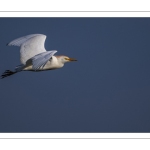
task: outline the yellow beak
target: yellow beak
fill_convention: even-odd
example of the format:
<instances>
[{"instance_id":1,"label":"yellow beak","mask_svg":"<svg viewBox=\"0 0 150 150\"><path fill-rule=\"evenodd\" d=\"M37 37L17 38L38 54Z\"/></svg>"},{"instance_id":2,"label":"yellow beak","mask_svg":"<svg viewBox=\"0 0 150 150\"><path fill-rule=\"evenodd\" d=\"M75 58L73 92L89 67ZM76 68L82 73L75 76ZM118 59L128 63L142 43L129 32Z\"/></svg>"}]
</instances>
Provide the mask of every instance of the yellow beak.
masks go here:
<instances>
[{"instance_id":1,"label":"yellow beak","mask_svg":"<svg viewBox=\"0 0 150 150\"><path fill-rule=\"evenodd\" d=\"M78 61L76 59L72 58L68 58L69 61Z\"/></svg>"}]
</instances>

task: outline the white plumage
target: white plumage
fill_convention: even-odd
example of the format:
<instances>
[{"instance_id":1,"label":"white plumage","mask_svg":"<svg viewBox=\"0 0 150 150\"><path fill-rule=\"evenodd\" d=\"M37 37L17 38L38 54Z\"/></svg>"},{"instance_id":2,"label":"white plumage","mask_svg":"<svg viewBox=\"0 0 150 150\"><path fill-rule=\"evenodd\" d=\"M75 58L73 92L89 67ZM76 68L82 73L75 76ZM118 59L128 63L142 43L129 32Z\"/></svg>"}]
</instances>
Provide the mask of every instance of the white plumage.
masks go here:
<instances>
[{"instance_id":1,"label":"white plumage","mask_svg":"<svg viewBox=\"0 0 150 150\"><path fill-rule=\"evenodd\" d=\"M46 39L46 36L41 34L33 34L25 36L24 36L20 38L18 38L14 40L9 43L8 42L8 46L19 46L20 48L20 59L21 63L25 65L27 60L36 55L43 52L47 52L46 51L44 44Z\"/></svg>"},{"instance_id":2,"label":"white plumage","mask_svg":"<svg viewBox=\"0 0 150 150\"><path fill-rule=\"evenodd\" d=\"M6 70L2 75L1 78L3 78L9 76L13 74L24 70L29 71L39 71L50 70L60 68L64 66L64 63L72 61L76 61L76 59L70 58L66 56L54 56L54 54L58 51L56 50L46 51L44 44L45 44L46 36L42 34L32 34L30 35L25 36L16 39L7 44L9 46L19 46L20 48L20 57L21 65L17 66L15 70L15 71Z\"/></svg>"}]
</instances>

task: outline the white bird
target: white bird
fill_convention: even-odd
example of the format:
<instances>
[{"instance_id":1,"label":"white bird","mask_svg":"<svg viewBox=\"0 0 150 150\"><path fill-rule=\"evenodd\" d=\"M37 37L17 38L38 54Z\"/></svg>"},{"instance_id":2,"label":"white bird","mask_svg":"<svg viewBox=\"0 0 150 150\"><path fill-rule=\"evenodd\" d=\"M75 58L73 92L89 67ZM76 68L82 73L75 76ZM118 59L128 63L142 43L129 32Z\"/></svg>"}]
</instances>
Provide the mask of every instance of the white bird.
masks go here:
<instances>
[{"instance_id":1,"label":"white bird","mask_svg":"<svg viewBox=\"0 0 150 150\"><path fill-rule=\"evenodd\" d=\"M32 34L30 35L24 36L16 39L7 44L9 46L19 46L20 48L20 57L21 65L17 66L15 69L15 71L6 70L1 76L1 78L4 78L11 75L21 71L40 71L57 69L63 67L65 62L77 61L76 59L67 57L68 56L54 56L54 54L58 51L56 50L46 51L44 45L46 37L45 35L41 34Z\"/></svg>"}]
</instances>

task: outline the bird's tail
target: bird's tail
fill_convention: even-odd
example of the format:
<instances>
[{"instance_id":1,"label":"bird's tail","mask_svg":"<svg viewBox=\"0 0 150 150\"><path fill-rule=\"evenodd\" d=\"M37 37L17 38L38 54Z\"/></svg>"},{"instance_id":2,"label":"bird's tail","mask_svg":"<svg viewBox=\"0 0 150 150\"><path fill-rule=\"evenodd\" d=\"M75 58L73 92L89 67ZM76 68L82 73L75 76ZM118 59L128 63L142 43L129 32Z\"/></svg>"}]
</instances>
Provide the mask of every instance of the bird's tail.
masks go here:
<instances>
[{"instance_id":1,"label":"bird's tail","mask_svg":"<svg viewBox=\"0 0 150 150\"><path fill-rule=\"evenodd\" d=\"M10 76L18 72L22 71L22 70L24 66L25 65L18 65L20 66L16 66L15 71L7 70L1 75L1 79L5 78L6 77Z\"/></svg>"}]
</instances>

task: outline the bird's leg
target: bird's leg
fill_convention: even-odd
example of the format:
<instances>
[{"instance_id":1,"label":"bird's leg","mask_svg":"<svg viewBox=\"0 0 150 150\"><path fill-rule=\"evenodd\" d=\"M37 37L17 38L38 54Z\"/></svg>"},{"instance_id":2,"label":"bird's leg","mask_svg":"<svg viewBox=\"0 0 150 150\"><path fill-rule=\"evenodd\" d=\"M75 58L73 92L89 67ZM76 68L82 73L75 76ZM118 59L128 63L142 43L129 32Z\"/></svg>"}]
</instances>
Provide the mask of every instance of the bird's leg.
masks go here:
<instances>
[{"instance_id":1,"label":"bird's leg","mask_svg":"<svg viewBox=\"0 0 150 150\"><path fill-rule=\"evenodd\" d=\"M7 70L1 75L1 79L14 74L18 72L16 71Z\"/></svg>"}]
</instances>

